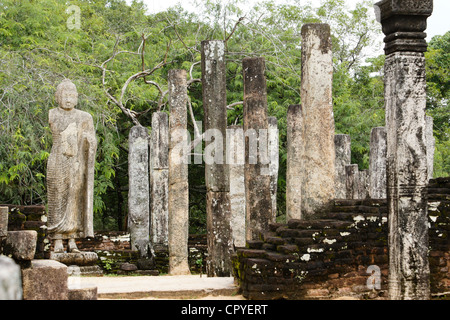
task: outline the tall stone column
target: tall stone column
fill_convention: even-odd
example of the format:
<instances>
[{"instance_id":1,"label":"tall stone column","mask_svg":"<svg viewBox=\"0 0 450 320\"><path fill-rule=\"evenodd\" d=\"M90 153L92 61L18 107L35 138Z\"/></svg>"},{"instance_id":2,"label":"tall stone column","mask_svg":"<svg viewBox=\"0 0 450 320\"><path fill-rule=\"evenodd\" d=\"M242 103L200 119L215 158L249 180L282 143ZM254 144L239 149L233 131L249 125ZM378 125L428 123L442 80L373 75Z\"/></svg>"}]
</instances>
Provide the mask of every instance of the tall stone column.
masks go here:
<instances>
[{"instance_id":1,"label":"tall stone column","mask_svg":"<svg viewBox=\"0 0 450 320\"><path fill-rule=\"evenodd\" d=\"M428 180L433 179L434 169L434 159L436 143L433 130L434 126L434 119L431 117L427 116L426 119L426 130L427 158L428 176Z\"/></svg>"},{"instance_id":2,"label":"tall stone column","mask_svg":"<svg viewBox=\"0 0 450 320\"><path fill-rule=\"evenodd\" d=\"M164 247L168 246L168 200L169 178L169 124L168 115L163 112L155 112L152 117L152 129L150 147L151 152L150 163L151 198L151 240L154 245L160 245Z\"/></svg>"},{"instance_id":3,"label":"tall stone column","mask_svg":"<svg viewBox=\"0 0 450 320\"><path fill-rule=\"evenodd\" d=\"M149 140L147 128L140 126L135 126L130 129L129 138L128 173L129 177L128 208L128 227L130 232L131 244L132 249L139 251L142 257L148 257L150 227L149 223Z\"/></svg>"},{"instance_id":4,"label":"tall stone column","mask_svg":"<svg viewBox=\"0 0 450 320\"><path fill-rule=\"evenodd\" d=\"M170 111L169 124L169 195L168 193L169 202L168 206L169 212L169 275L186 275L190 274L188 262L189 211L188 159L189 155L189 134L187 130L187 82L186 78L187 74L185 70L170 70L168 74L169 98Z\"/></svg>"},{"instance_id":5,"label":"tall stone column","mask_svg":"<svg viewBox=\"0 0 450 320\"><path fill-rule=\"evenodd\" d=\"M386 165L387 157L386 159L387 145L387 135L385 127L380 127L376 128L373 128L371 132L370 146L369 165L369 195L371 199L386 199L387 195L386 177Z\"/></svg>"},{"instance_id":6,"label":"tall stone column","mask_svg":"<svg viewBox=\"0 0 450 320\"><path fill-rule=\"evenodd\" d=\"M229 126L227 130L227 152L228 156L227 161L229 165L230 187L230 198L231 220L231 230L235 247L245 247L246 243L246 237L245 192L244 164L245 148L244 134L242 126Z\"/></svg>"},{"instance_id":7,"label":"tall stone column","mask_svg":"<svg viewBox=\"0 0 450 320\"><path fill-rule=\"evenodd\" d=\"M332 49L330 30L330 26L326 24L307 24L302 27L302 69L301 94L303 117L303 131L304 149L302 161L302 216L306 219L310 218L324 210L335 196L335 148L334 141L335 131L332 98L332 84L333 72Z\"/></svg>"},{"instance_id":8,"label":"tall stone column","mask_svg":"<svg viewBox=\"0 0 450 320\"><path fill-rule=\"evenodd\" d=\"M275 222L277 215L277 198L278 182L279 160L279 138L278 121L276 117L268 117L268 140L269 166L269 173L271 178L270 183L270 187L272 203L272 221Z\"/></svg>"},{"instance_id":9,"label":"tall stone column","mask_svg":"<svg viewBox=\"0 0 450 320\"><path fill-rule=\"evenodd\" d=\"M352 165L347 165L344 167L345 171L346 179L346 194L345 198L348 199L357 199L359 198L358 189L358 178L359 172L358 165L356 164L350 164Z\"/></svg>"},{"instance_id":10,"label":"tall stone column","mask_svg":"<svg viewBox=\"0 0 450 320\"><path fill-rule=\"evenodd\" d=\"M226 162L226 139L227 117L226 76L225 41L202 41L202 80L205 138L205 178L207 193L206 209L207 213L207 231L208 257L206 267L208 277L223 276L230 276L232 271L231 256L233 249L233 242L230 224L231 220L229 167Z\"/></svg>"},{"instance_id":11,"label":"tall stone column","mask_svg":"<svg viewBox=\"0 0 450 320\"><path fill-rule=\"evenodd\" d=\"M335 168L335 183L336 199L346 199L346 177L345 166L350 165L351 163L351 137L348 135L340 134L335 136L335 151L336 155Z\"/></svg>"},{"instance_id":12,"label":"tall stone column","mask_svg":"<svg viewBox=\"0 0 450 320\"><path fill-rule=\"evenodd\" d=\"M288 107L287 118L287 161L286 184L286 222L292 219L302 219L301 208L301 190L302 180L301 175L302 169L301 162L303 150L303 143L302 132L303 124L302 105L292 105Z\"/></svg>"},{"instance_id":13,"label":"tall stone column","mask_svg":"<svg viewBox=\"0 0 450 320\"><path fill-rule=\"evenodd\" d=\"M268 112L265 71L265 62L264 58L244 58L243 63L244 85L244 121L245 143L245 181L246 203L246 216L247 240L254 240L259 239L260 234L268 230L269 223L272 221L272 200L270 190L270 185L269 162L267 158L268 138L267 132L268 128Z\"/></svg>"},{"instance_id":14,"label":"tall stone column","mask_svg":"<svg viewBox=\"0 0 450 320\"><path fill-rule=\"evenodd\" d=\"M403 299L407 300L430 299L430 273L428 257L428 221L426 188L428 180L426 136L426 85L424 53L428 47L425 38L426 21L433 11L433 0L412 0L408 1L384 0L376 4L379 19L385 36L385 51L386 55L385 70L385 97L387 140L387 173L389 220L389 293L391 300Z\"/></svg>"}]
</instances>

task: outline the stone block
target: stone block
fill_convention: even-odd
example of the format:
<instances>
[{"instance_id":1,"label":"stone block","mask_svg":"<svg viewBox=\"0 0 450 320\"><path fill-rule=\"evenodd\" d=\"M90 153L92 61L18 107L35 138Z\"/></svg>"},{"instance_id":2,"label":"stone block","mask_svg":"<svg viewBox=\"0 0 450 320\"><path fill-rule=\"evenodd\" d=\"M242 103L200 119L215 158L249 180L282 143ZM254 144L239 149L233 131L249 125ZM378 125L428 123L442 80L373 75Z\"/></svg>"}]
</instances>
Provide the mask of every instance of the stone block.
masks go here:
<instances>
[{"instance_id":1,"label":"stone block","mask_svg":"<svg viewBox=\"0 0 450 320\"><path fill-rule=\"evenodd\" d=\"M79 301L90 300L97 300L98 298L98 292L97 287L85 287L83 288L69 288L68 295L68 300L75 300Z\"/></svg>"},{"instance_id":2,"label":"stone block","mask_svg":"<svg viewBox=\"0 0 450 320\"><path fill-rule=\"evenodd\" d=\"M16 210L15 211L11 211L9 215L8 228L9 231L19 231L24 229L24 224L27 218L26 215L25 215L20 212Z\"/></svg>"},{"instance_id":3,"label":"stone block","mask_svg":"<svg viewBox=\"0 0 450 320\"><path fill-rule=\"evenodd\" d=\"M0 300L22 300L22 285L20 268L12 259L5 256L0 256Z\"/></svg>"},{"instance_id":4,"label":"stone block","mask_svg":"<svg viewBox=\"0 0 450 320\"><path fill-rule=\"evenodd\" d=\"M67 266L59 262L52 260L33 260L31 263L31 268L24 269L22 270L23 290L23 300L68 300L68 277Z\"/></svg>"},{"instance_id":5,"label":"stone block","mask_svg":"<svg viewBox=\"0 0 450 320\"><path fill-rule=\"evenodd\" d=\"M7 235L3 251L4 254L10 256L14 259L20 261L29 261L33 259L36 251L37 235L37 231L9 231Z\"/></svg>"}]
</instances>

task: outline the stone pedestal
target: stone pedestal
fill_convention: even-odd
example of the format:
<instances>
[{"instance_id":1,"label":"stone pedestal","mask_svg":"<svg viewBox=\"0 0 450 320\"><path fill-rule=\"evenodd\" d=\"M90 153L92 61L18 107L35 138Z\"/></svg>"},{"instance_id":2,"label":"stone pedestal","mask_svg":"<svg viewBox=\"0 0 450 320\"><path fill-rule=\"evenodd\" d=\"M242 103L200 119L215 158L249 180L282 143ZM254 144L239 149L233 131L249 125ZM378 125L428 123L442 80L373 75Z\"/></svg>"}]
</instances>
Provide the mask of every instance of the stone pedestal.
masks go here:
<instances>
[{"instance_id":1,"label":"stone pedestal","mask_svg":"<svg viewBox=\"0 0 450 320\"><path fill-rule=\"evenodd\" d=\"M94 252L67 253L60 253L50 252L50 259L56 261L60 262L68 267L67 271L69 275L94 275L98 276L103 274L102 269L97 265L98 259L99 261L98 255Z\"/></svg>"}]
</instances>

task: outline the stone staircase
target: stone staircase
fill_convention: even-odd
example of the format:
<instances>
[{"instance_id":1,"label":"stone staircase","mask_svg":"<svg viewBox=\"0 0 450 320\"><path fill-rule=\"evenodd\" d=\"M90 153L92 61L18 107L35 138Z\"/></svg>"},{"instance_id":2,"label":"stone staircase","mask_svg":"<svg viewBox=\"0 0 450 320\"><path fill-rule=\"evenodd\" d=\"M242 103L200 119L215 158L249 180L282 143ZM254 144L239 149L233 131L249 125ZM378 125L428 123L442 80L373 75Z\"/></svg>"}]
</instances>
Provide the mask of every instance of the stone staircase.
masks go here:
<instances>
[{"instance_id":1,"label":"stone staircase","mask_svg":"<svg viewBox=\"0 0 450 320\"><path fill-rule=\"evenodd\" d=\"M386 199L377 200L367 199L365 200L334 200L330 209L322 218L308 221L292 220L285 224L271 224L269 230L260 236L260 240L247 242L246 248L238 248L233 258L234 271L243 296L249 299L271 300L276 299L335 299L343 296L361 299L387 299L388 253L388 214ZM450 291L450 247L448 237L450 209L450 178L430 180L428 196L429 201L430 231L430 261L432 293L436 295ZM370 285L374 279L381 285L376 288Z\"/></svg>"}]
</instances>

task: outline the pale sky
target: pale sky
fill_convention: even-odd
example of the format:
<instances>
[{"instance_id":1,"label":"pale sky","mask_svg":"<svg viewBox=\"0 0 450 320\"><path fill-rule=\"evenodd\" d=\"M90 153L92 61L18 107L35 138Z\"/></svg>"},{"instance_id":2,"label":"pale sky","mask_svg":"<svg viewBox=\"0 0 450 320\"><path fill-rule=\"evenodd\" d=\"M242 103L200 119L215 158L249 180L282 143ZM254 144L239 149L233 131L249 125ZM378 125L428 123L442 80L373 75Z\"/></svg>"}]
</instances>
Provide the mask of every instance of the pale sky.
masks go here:
<instances>
[{"instance_id":1,"label":"pale sky","mask_svg":"<svg viewBox=\"0 0 450 320\"><path fill-rule=\"evenodd\" d=\"M449 17L450 11L450 0L434 0L434 11L432 16L428 20L428 25L427 32L428 36L427 40L429 41L434 35L442 35L450 30L450 21ZM186 0L143 0L147 7L150 13L162 11L179 3L181 3L184 8L189 11L193 11L196 9L189 3L192 1ZM358 1L359 0L345 0L349 8L353 8ZM320 3L320 0L301 0L301 2L310 3ZM249 5L248 7L259 1L257 0L245 0ZM277 0L275 1L280 3L289 2L289 0ZM373 0L374 4L379 0Z\"/></svg>"}]
</instances>

